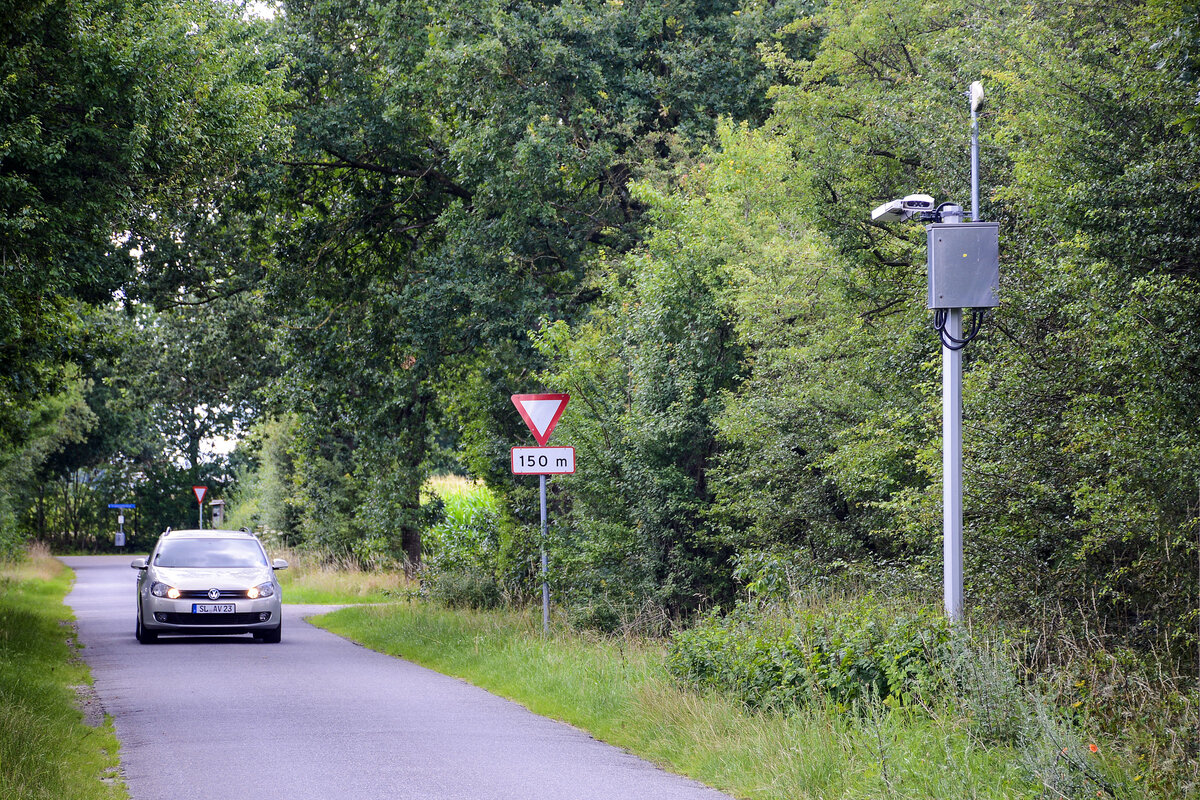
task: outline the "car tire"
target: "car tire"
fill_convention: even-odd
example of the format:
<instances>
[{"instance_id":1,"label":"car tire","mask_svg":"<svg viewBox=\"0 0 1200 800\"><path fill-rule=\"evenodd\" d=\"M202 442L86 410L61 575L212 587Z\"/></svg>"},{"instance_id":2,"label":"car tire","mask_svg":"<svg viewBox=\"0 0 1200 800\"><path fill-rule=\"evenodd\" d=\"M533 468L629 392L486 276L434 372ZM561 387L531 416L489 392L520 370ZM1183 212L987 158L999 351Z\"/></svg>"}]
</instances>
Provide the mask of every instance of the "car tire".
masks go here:
<instances>
[{"instance_id":1,"label":"car tire","mask_svg":"<svg viewBox=\"0 0 1200 800\"><path fill-rule=\"evenodd\" d=\"M157 642L158 635L146 629L142 623L142 616L139 608L135 629L135 637L137 641L143 644L149 644Z\"/></svg>"},{"instance_id":2,"label":"car tire","mask_svg":"<svg viewBox=\"0 0 1200 800\"><path fill-rule=\"evenodd\" d=\"M254 634L255 638L264 643L279 643L281 639L282 622L273 629L260 632Z\"/></svg>"}]
</instances>

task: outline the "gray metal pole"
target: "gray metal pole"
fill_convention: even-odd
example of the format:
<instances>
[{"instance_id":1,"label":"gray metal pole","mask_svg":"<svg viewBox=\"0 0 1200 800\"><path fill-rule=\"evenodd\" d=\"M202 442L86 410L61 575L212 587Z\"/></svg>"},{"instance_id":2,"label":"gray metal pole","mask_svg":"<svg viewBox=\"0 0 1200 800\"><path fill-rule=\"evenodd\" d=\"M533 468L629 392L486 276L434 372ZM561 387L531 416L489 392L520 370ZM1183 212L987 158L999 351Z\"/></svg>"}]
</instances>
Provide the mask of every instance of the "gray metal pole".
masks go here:
<instances>
[{"instance_id":1,"label":"gray metal pole","mask_svg":"<svg viewBox=\"0 0 1200 800\"><path fill-rule=\"evenodd\" d=\"M962 350L948 348L943 341L943 464L944 604L947 617L953 621L961 620L964 604L963 569L962 442ZM979 187L979 126L978 113L983 104L983 86L977 81L969 92L971 116L971 222L979 221L980 210ZM948 310L945 332L949 341L961 341L963 337L963 309L956 308Z\"/></svg>"},{"instance_id":2,"label":"gray metal pole","mask_svg":"<svg viewBox=\"0 0 1200 800\"><path fill-rule=\"evenodd\" d=\"M972 109L971 148L971 221L979 221L979 139L978 112Z\"/></svg>"},{"instance_id":3,"label":"gray metal pole","mask_svg":"<svg viewBox=\"0 0 1200 800\"><path fill-rule=\"evenodd\" d=\"M962 482L962 349L955 350L943 344L943 477L944 537L944 600L947 617L954 622L961 618L963 606L963 535ZM963 308L948 309L945 332L950 340L961 340L963 336Z\"/></svg>"},{"instance_id":4,"label":"gray metal pole","mask_svg":"<svg viewBox=\"0 0 1200 800\"><path fill-rule=\"evenodd\" d=\"M971 117L971 221L979 221L980 217L979 184L979 122L978 115L984 104L984 90L981 82L977 81L971 85L969 94Z\"/></svg>"},{"instance_id":5,"label":"gray metal pole","mask_svg":"<svg viewBox=\"0 0 1200 800\"><path fill-rule=\"evenodd\" d=\"M541 543L542 598L543 632L548 634L549 624L549 592L547 576L548 572L548 560L546 550L547 528L547 491L546 486L547 476L543 474L540 478Z\"/></svg>"}]
</instances>

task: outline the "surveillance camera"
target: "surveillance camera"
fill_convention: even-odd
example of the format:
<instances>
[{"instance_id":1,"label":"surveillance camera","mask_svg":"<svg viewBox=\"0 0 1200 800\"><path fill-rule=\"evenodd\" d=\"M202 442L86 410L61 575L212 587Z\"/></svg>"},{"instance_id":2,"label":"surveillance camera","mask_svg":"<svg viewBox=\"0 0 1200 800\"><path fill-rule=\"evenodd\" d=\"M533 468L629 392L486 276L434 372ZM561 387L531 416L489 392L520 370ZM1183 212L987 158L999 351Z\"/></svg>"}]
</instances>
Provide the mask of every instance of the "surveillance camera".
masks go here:
<instances>
[{"instance_id":1,"label":"surveillance camera","mask_svg":"<svg viewBox=\"0 0 1200 800\"><path fill-rule=\"evenodd\" d=\"M874 209L871 216L873 221L884 222L892 222L908 220L920 214L934 212L936 203L933 197L927 194L913 194L900 199L883 204Z\"/></svg>"},{"instance_id":2,"label":"surveillance camera","mask_svg":"<svg viewBox=\"0 0 1200 800\"><path fill-rule=\"evenodd\" d=\"M935 207L936 203L933 197L927 194L914 194L906 196L901 202L903 209L911 216L917 213L933 211Z\"/></svg>"}]
</instances>

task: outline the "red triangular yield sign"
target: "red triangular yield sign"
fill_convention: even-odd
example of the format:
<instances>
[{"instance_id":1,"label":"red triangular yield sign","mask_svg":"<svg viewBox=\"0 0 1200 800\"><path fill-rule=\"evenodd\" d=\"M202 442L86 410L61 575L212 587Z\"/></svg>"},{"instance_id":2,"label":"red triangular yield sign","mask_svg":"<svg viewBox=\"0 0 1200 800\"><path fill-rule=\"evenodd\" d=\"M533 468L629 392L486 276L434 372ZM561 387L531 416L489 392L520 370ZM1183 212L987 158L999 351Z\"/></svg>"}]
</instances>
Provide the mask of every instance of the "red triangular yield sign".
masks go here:
<instances>
[{"instance_id":1,"label":"red triangular yield sign","mask_svg":"<svg viewBox=\"0 0 1200 800\"><path fill-rule=\"evenodd\" d=\"M194 486L192 487L198 502L198 504L203 504L204 498L206 494L207 490L207 486Z\"/></svg>"},{"instance_id":2,"label":"red triangular yield sign","mask_svg":"<svg viewBox=\"0 0 1200 800\"><path fill-rule=\"evenodd\" d=\"M569 400L569 394L514 394L511 399L539 445L544 446L549 439Z\"/></svg>"}]
</instances>

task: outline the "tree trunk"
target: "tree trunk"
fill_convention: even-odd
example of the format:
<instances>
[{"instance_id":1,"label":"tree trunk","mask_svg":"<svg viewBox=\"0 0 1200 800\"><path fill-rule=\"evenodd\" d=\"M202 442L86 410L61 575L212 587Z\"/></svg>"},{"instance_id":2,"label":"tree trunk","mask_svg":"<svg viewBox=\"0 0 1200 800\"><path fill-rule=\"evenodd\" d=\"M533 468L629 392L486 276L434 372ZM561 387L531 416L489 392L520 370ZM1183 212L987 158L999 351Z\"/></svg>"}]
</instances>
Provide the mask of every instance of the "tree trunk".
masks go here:
<instances>
[{"instance_id":1,"label":"tree trunk","mask_svg":"<svg viewBox=\"0 0 1200 800\"><path fill-rule=\"evenodd\" d=\"M420 525L420 482L418 478L411 487L406 487L404 507L405 512L401 517L401 547L404 553L406 574L411 578L420 565L422 553L422 543Z\"/></svg>"}]
</instances>

